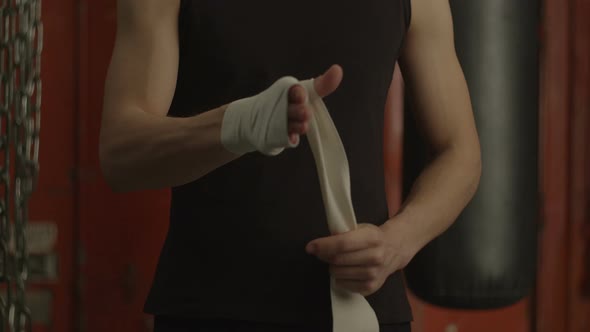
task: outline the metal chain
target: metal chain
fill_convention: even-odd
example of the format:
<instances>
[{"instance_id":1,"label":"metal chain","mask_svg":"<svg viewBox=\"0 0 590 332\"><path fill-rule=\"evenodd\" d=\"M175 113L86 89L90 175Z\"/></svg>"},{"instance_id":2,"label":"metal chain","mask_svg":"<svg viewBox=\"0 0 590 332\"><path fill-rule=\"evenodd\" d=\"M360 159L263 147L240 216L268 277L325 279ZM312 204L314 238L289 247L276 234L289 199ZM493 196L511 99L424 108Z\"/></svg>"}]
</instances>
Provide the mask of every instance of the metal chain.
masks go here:
<instances>
[{"instance_id":1,"label":"metal chain","mask_svg":"<svg viewBox=\"0 0 590 332\"><path fill-rule=\"evenodd\" d=\"M41 0L0 0L0 154L0 289L6 290L6 297L0 296L0 332L32 332L31 313L25 302L25 289L28 276L28 256L25 232L28 219L28 201L34 189L39 169L38 162L41 95L40 67L43 37L41 19ZM15 162L12 170L10 161L13 156Z\"/></svg>"}]
</instances>

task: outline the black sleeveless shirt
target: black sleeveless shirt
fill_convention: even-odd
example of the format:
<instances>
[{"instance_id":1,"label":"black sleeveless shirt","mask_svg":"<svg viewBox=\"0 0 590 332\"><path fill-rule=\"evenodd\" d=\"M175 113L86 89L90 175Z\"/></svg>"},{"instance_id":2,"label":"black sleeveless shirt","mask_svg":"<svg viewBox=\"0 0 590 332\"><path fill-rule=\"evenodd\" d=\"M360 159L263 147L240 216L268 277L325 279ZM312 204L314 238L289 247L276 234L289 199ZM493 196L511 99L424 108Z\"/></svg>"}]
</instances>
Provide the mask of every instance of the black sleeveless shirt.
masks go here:
<instances>
[{"instance_id":1,"label":"black sleeveless shirt","mask_svg":"<svg viewBox=\"0 0 590 332\"><path fill-rule=\"evenodd\" d=\"M186 117L201 113L238 99L258 94L280 78L289 75L303 80L318 76L334 64L339 64L345 73L340 87L324 100L341 137L350 165L352 200L358 223L383 224L388 217L384 183L383 132L385 103L394 68L410 19L410 0L321 0L278 1L274 0L182 0L179 18L179 36L180 58L177 85L169 116ZM311 240L329 235L315 164L306 138L302 137L299 148L286 150L275 158L256 153L247 154L191 183L173 188L169 230L162 250L152 288L145 305L146 313L206 319L230 319L273 323L331 325L331 313L328 265L305 252L305 245ZM368 298L381 324L406 322L412 319L401 274L395 273L380 290Z\"/></svg>"}]
</instances>

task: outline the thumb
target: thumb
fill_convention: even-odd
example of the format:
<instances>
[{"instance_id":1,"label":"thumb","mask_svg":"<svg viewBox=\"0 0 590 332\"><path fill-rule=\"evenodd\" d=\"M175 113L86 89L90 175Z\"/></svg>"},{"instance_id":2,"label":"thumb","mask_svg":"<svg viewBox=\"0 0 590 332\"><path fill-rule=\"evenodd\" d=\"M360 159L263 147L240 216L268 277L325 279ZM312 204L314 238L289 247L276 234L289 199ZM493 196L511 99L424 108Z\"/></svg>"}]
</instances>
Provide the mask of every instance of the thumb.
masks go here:
<instances>
[{"instance_id":1,"label":"thumb","mask_svg":"<svg viewBox=\"0 0 590 332\"><path fill-rule=\"evenodd\" d=\"M314 87L318 95L323 98L329 95L335 91L341 83L343 75L343 69L338 65L332 65L324 74L318 77L314 81Z\"/></svg>"}]
</instances>

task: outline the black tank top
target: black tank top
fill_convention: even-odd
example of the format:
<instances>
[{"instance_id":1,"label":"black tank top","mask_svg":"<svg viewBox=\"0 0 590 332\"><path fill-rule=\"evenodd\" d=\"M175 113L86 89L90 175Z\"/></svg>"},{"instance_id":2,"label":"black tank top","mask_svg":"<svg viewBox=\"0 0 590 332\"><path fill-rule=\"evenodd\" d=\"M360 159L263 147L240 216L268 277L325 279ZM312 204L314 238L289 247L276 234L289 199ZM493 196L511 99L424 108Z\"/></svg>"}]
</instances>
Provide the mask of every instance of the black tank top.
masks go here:
<instances>
[{"instance_id":1,"label":"black tank top","mask_svg":"<svg viewBox=\"0 0 590 332\"><path fill-rule=\"evenodd\" d=\"M273 0L183 0L179 17L180 58L177 85L169 116L188 117L261 92L281 77L289 75L301 80L318 76L333 64L341 65L344 73L343 80L337 91L324 99L341 137L350 165L352 200L358 222L380 224L388 219L384 182L383 135L385 103L394 68L410 19L410 0L302 0L289 2ZM169 229L145 308L146 313L208 319L230 319L260 322L331 325L331 314L328 265L305 252L305 245L311 240L329 235L315 164L306 138L302 137L300 146L273 157L251 152L189 184L173 188ZM411 321L412 317L401 275L397 273L390 277L382 288L368 298L382 324Z\"/></svg>"}]
</instances>

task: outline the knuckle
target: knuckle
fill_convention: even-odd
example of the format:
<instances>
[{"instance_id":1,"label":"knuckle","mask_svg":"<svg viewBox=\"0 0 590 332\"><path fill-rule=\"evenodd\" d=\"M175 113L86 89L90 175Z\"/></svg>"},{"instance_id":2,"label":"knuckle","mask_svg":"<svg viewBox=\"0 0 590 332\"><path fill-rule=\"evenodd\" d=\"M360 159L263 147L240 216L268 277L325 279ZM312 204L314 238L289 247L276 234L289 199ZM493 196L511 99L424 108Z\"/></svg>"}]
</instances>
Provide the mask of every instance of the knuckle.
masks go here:
<instances>
[{"instance_id":1,"label":"knuckle","mask_svg":"<svg viewBox=\"0 0 590 332\"><path fill-rule=\"evenodd\" d=\"M303 96L303 92L301 87L299 86L295 86L293 87L292 87L289 93L289 96L292 101L292 102L297 101Z\"/></svg>"},{"instance_id":2,"label":"knuckle","mask_svg":"<svg viewBox=\"0 0 590 332\"><path fill-rule=\"evenodd\" d=\"M311 119L312 115L312 109L308 106L306 106L302 109L304 110L303 113L304 119L307 120Z\"/></svg>"},{"instance_id":3,"label":"knuckle","mask_svg":"<svg viewBox=\"0 0 590 332\"><path fill-rule=\"evenodd\" d=\"M307 92L305 88L302 86L300 86L299 90L299 94L301 97L301 98L305 100L307 96Z\"/></svg>"},{"instance_id":4,"label":"knuckle","mask_svg":"<svg viewBox=\"0 0 590 332\"><path fill-rule=\"evenodd\" d=\"M367 271L367 275L370 281L377 279L379 276L379 269L375 268L369 268Z\"/></svg>"},{"instance_id":5,"label":"knuckle","mask_svg":"<svg viewBox=\"0 0 590 332\"><path fill-rule=\"evenodd\" d=\"M377 264L379 265L383 263L384 261L383 253L380 251L376 251L371 255L370 260L372 264Z\"/></svg>"},{"instance_id":6,"label":"knuckle","mask_svg":"<svg viewBox=\"0 0 590 332\"><path fill-rule=\"evenodd\" d=\"M304 105L299 107L298 114L303 117L308 113L308 108Z\"/></svg>"},{"instance_id":7,"label":"knuckle","mask_svg":"<svg viewBox=\"0 0 590 332\"><path fill-rule=\"evenodd\" d=\"M303 122L301 126L302 126L302 131L307 132L309 128L309 124L307 122Z\"/></svg>"},{"instance_id":8,"label":"knuckle","mask_svg":"<svg viewBox=\"0 0 590 332\"><path fill-rule=\"evenodd\" d=\"M371 241L372 246L379 246L383 245L383 239L381 235L377 232L374 232Z\"/></svg>"},{"instance_id":9,"label":"knuckle","mask_svg":"<svg viewBox=\"0 0 590 332\"><path fill-rule=\"evenodd\" d=\"M362 291L370 293L372 293L374 289L374 284L376 284L372 281L367 281L362 284Z\"/></svg>"},{"instance_id":10,"label":"knuckle","mask_svg":"<svg viewBox=\"0 0 590 332\"><path fill-rule=\"evenodd\" d=\"M344 251L346 244L344 243L346 242L341 239L335 241L335 246L334 244L335 249L339 252Z\"/></svg>"}]
</instances>

